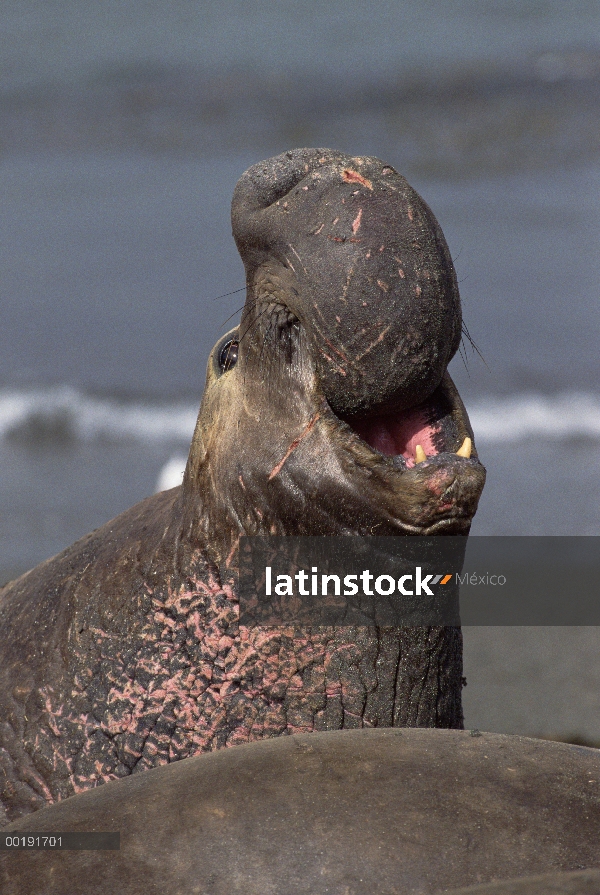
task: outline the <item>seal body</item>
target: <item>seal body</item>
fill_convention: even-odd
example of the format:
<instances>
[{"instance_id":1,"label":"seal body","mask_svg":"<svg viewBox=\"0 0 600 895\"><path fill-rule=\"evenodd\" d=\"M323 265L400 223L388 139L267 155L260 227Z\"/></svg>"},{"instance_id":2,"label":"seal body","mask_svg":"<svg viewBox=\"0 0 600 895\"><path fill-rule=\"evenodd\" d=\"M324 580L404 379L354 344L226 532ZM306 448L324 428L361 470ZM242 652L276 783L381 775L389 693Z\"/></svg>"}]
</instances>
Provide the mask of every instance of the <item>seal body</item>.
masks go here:
<instances>
[{"instance_id":1,"label":"seal body","mask_svg":"<svg viewBox=\"0 0 600 895\"><path fill-rule=\"evenodd\" d=\"M204 755L105 785L13 823L5 832L80 830L121 831L119 852L0 852L0 887L4 895L51 895L82 891L94 895L114 890L126 895L208 892L251 895L268 892L324 894L334 892L431 894L459 887L496 881L488 895L539 895L544 892L589 895L598 891L597 882L584 888L516 886L500 882L532 874L555 874L598 866L600 858L600 797L597 784L600 756L597 750L508 736L457 731L397 730L340 731L280 738Z\"/></svg>"},{"instance_id":2,"label":"seal body","mask_svg":"<svg viewBox=\"0 0 600 895\"><path fill-rule=\"evenodd\" d=\"M240 326L218 342L209 358L205 390L182 487L153 496L0 591L0 824L99 784L201 752L283 734L356 727L420 726L461 727L462 646L459 628L245 628L238 624L237 553L240 535L467 534L483 486L484 471L476 456L460 447L474 438L464 407L445 369L460 337L460 302L448 251L434 216L401 176L377 159L353 159L329 150L297 150L250 169L237 186L233 204L234 235L246 266L248 294Z\"/></svg>"}]
</instances>

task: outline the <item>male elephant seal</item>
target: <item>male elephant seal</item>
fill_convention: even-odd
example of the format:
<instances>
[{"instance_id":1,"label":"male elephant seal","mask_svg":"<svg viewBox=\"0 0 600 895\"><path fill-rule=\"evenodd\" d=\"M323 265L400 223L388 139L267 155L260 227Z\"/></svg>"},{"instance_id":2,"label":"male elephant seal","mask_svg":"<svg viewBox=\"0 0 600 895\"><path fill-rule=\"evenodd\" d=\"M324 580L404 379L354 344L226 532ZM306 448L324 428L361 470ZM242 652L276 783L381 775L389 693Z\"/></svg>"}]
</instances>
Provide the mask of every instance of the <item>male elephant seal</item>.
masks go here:
<instances>
[{"instance_id":1,"label":"male elephant seal","mask_svg":"<svg viewBox=\"0 0 600 895\"><path fill-rule=\"evenodd\" d=\"M445 369L461 339L461 312L455 274L443 235L430 210L399 174L375 158L351 158L334 151L302 149L253 166L239 181L232 201L233 233L246 267L247 297L239 328L216 344L209 360L206 386L182 487L149 498L0 591L0 823L109 780L204 751L287 733L366 726L462 726L461 694L462 644L459 628L246 628L237 625L236 558L240 534L270 533L285 535L467 533L484 483L484 469L469 449L473 436L464 407Z\"/></svg>"},{"instance_id":2,"label":"male elephant seal","mask_svg":"<svg viewBox=\"0 0 600 895\"><path fill-rule=\"evenodd\" d=\"M590 868L600 864L600 754L597 750L495 734L472 735L459 730L395 730L339 731L279 738L195 757L83 793L14 823L9 831L121 831L121 851L0 852L0 889L4 895L58 895L85 891L86 895L160 895L164 893L234 895L347 893L351 895L430 895L458 887L528 875ZM505 888L497 884L497 895L542 895L543 888ZM573 887L549 890L557 895L577 895ZM580 895L591 895L599 890L587 887Z\"/></svg>"}]
</instances>

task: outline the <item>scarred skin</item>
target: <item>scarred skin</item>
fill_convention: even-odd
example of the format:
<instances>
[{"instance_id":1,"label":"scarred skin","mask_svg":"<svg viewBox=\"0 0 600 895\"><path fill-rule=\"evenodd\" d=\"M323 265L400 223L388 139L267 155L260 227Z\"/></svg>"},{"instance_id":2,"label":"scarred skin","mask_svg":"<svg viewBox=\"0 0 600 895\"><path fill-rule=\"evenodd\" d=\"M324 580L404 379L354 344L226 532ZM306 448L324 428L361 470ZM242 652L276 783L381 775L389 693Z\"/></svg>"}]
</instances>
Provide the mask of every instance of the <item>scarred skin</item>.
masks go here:
<instances>
[{"instance_id":1,"label":"scarred skin","mask_svg":"<svg viewBox=\"0 0 600 895\"><path fill-rule=\"evenodd\" d=\"M209 360L206 386L182 487L149 498L0 591L0 824L109 780L206 751L282 734L368 726L461 727L462 640L459 628L246 628L237 624L237 551L240 534L467 534L485 478L480 462L453 454L471 432L467 415L445 369L460 341L460 301L448 249L432 213L401 176L377 159L353 159L328 150L297 150L250 168L236 188L232 213L234 235L246 267L248 296L239 328L216 345ZM408 446L419 437L429 458L415 467L409 450L386 450L382 440L400 434ZM233 338L240 343L237 365L223 366L223 345Z\"/></svg>"}]
</instances>

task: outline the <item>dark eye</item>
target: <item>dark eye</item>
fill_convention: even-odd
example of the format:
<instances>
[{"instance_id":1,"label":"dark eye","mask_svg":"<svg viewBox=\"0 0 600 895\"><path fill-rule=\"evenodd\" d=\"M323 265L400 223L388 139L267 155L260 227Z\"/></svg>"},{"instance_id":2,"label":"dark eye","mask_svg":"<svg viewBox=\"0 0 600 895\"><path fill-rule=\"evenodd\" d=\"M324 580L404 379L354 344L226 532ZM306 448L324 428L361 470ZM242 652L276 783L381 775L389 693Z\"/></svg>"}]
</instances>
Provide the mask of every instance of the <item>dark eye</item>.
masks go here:
<instances>
[{"instance_id":1,"label":"dark eye","mask_svg":"<svg viewBox=\"0 0 600 895\"><path fill-rule=\"evenodd\" d=\"M237 339L231 339L225 343L221 349L218 362L221 372L225 373L232 369L237 364L239 343Z\"/></svg>"}]
</instances>

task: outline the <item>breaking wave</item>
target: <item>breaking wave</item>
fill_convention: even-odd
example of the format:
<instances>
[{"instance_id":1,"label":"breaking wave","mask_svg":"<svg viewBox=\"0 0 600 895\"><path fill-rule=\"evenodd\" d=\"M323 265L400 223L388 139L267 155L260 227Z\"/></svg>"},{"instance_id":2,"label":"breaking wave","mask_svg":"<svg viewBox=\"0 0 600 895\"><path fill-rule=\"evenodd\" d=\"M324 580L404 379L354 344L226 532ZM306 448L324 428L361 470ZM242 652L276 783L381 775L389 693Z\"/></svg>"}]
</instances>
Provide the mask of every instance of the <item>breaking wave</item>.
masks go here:
<instances>
[{"instance_id":1,"label":"breaking wave","mask_svg":"<svg viewBox=\"0 0 600 895\"><path fill-rule=\"evenodd\" d=\"M199 408L188 403L174 403L128 402L90 396L68 385L53 388L25 390L0 390L0 438L5 439L38 443L62 441L127 440L159 442L190 442Z\"/></svg>"},{"instance_id":2,"label":"breaking wave","mask_svg":"<svg viewBox=\"0 0 600 895\"><path fill-rule=\"evenodd\" d=\"M600 439L600 395L585 393L565 393L550 397L533 394L524 394L501 399L492 398L469 405L468 411L477 442L509 442L531 437L540 440L569 441L583 439Z\"/></svg>"},{"instance_id":3,"label":"breaking wave","mask_svg":"<svg viewBox=\"0 0 600 895\"><path fill-rule=\"evenodd\" d=\"M25 390L0 390L0 439L38 443L64 441L132 441L188 445L191 439L198 411L197 403L124 401L113 398L100 398L88 395L70 386ZM469 402L467 409L478 442L508 442L530 438L558 441L570 441L576 439L600 439L600 395L574 392L548 397L532 393L499 398L493 397Z\"/></svg>"}]
</instances>

